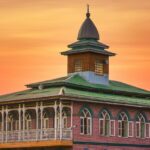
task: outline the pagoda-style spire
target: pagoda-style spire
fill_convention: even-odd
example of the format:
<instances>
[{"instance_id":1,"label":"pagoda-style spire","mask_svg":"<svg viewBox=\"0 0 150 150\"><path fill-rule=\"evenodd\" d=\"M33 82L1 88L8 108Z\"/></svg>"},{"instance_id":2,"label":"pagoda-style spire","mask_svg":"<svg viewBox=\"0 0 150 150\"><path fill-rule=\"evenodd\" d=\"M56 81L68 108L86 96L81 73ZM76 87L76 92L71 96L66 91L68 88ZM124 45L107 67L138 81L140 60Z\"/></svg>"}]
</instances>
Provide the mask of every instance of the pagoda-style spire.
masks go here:
<instances>
[{"instance_id":1,"label":"pagoda-style spire","mask_svg":"<svg viewBox=\"0 0 150 150\"><path fill-rule=\"evenodd\" d=\"M89 5L88 3L87 6L87 12L86 15L88 19L90 16Z\"/></svg>"},{"instance_id":2,"label":"pagoda-style spire","mask_svg":"<svg viewBox=\"0 0 150 150\"><path fill-rule=\"evenodd\" d=\"M83 23L79 31L77 41L67 46L71 49L60 53L63 55L67 55L68 59L68 74L78 74L84 78L86 80L91 83L108 85L109 83L109 56L114 56L115 54L106 50L110 47L100 42L99 41L99 34L97 29L95 25L90 17L90 12L89 5L87 5L87 9L85 21Z\"/></svg>"},{"instance_id":3,"label":"pagoda-style spire","mask_svg":"<svg viewBox=\"0 0 150 150\"><path fill-rule=\"evenodd\" d=\"M86 18L81 27L78 34L78 39L77 37L78 40L87 39L99 40L99 34L97 29L95 25L92 20L91 21L90 14L89 5L87 5L87 9Z\"/></svg>"}]
</instances>

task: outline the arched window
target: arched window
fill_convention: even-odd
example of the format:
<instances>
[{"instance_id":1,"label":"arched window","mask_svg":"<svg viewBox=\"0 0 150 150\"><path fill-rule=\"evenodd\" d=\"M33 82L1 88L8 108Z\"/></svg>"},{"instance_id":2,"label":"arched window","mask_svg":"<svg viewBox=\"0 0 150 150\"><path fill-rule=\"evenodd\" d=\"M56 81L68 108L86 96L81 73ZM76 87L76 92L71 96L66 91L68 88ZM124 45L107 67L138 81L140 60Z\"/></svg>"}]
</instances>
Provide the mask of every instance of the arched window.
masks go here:
<instances>
[{"instance_id":1,"label":"arched window","mask_svg":"<svg viewBox=\"0 0 150 150\"><path fill-rule=\"evenodd\" d=\"M30 114L28 113L26 113L25 118L25 129L28 130L32 129L32 118Z\"/></svg>"},{"instance_id":2,"label":"arched window","mask_svg":"<svg viewBox=\"0 0 150 150\"><path fill-rule=\"evenodd\" d=\"M146 130L145 125L146 125L144 116L140 113L137 117L136 122L136 137L143 138L145 137L145 128Z\"/></svg>"},{"instance_id":3,"label":"arched window","mask_svg":"<svg viewBox=\"0 0 150 150\"><path fill-rule=\"evenodd\" d=\"M112 120L108 111L104 109L100 114L99 121L99 131L101 136L115 136L115 120Z\"/></svg>"},{"instance_id":4,"label":"arched window","mask_svg":"<svg viewBox=\"0 0 150 150\"><path fill-rule=\"evenodd\" d=\"M107 136L111 135L110 134L110 117L107 111L105 110L101 112L103 113L100 114L99 124L100 128L100 135Z\"/></svg>"},{"instance_id":5,"label":"arched window","mask_svg":"<svg viewBox=\"0 0 150 150\"><path fill-rule=\"evenodd\" d=\"M81 134L90 135L92 134L92 118L91 114L87 108L84 108L81 113L80 119L81 125Z\"/></svg>"},{"instance_id":6,"label":"arched window","mask_svg":"<svg viewBox=\"0 0 150 150\"><path fill-rule=\"evenodd\" d=\"M119 121L118 119L119 126L118 130L119 128L119 136L122 137L128 137L128 118L125 112L121 112L119 115Z\"/></svg>"}]
</instances>

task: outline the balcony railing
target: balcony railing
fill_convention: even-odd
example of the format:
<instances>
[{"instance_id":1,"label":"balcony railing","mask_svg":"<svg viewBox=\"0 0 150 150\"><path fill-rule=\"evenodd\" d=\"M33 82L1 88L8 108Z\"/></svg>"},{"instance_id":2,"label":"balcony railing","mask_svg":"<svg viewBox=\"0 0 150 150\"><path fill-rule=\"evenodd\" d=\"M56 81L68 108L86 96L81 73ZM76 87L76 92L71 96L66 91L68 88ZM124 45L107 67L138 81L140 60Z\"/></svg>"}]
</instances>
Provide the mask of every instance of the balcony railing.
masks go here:
<instances>
[{"instance_id":1,"label":"balcony railing","mask_svg":"<svg viewBox=\"0 0 150 150\"><path fill-rule=\"evenodd\" d=\"M58 140L56 139L71 140L72 138L72 130L70 128L62 129L60 133L60 129L48 128L46 129L35 129L20 131L7 131L7 134L4 130L4 132L0 132L0 141L1 143L16 142L35 141L52 140Z\"/></svg>"}]
</instances>

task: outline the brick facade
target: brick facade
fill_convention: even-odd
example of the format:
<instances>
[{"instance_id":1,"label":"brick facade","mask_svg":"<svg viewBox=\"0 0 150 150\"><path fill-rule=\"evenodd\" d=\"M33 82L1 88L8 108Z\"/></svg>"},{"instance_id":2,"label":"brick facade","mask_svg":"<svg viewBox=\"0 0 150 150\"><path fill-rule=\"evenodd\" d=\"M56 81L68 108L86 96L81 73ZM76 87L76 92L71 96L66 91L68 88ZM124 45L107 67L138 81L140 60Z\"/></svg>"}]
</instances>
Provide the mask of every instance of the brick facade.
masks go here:
<instances>
[{"instance_id":1,"label":"brick facade","mask_svg":"<svg viewBox=\"0 0 150 150\"><path fill-rule=\"evenodd\" d=\"M144 109L129 107L108 105L102 104L88 103L74 102L73 109L74 110L73 115L73 124L75 127L73 130L73 139L74 143L73 150L84 150L84 149L85 148L90 148L85 150L134 150L140 149L144 150L146 149L150 149L150 138L143 138L145 139L135 137L135 123L134 126L134 133L133 137L118 137L118 123L117 119L118 113L122 110L127 111L130 116L130 120L135 122L135 117L138 112L144 112L146 116L148 121L150 121L150 112L148 109L142 110ZM100 136L99 133L99 114L102 109L104 109L104 108L110 111L113 118L114 121L115 119L115 136L106 137L104 136ZM81 108L84 107L84 106L90 108L93 113L92 122L92 135L81 135L80 132L80 117L79 113ZM149 147L145 147L142 145L149 145ZM112 144L110 143L116 143L112 146L111 147ZM120 146L117 145L120 144Z\"/></svg>"}]
</instances>

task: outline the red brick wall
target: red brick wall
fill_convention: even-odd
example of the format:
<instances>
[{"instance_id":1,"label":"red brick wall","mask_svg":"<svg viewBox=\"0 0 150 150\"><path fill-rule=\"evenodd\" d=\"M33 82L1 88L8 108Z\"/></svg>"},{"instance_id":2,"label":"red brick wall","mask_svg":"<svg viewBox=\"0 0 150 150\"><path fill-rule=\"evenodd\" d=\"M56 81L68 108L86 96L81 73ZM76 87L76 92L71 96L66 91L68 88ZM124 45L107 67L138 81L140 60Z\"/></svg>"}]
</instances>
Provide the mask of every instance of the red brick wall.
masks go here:
<instances>
[{"instance_id":1,"label":"red brick wall","mask_svg":"<svg viewBox=\"0 0 150 150\"><path fill-rule=\"evenodd\" d=\"M77 125L76 126L73 130L73 140L76 141L95 142L114 143L133 144L146 144L150 145L150 138L140 139L142 138L136 138L135 135L132 137L124 138L126 137L118 137L118 125L117 116L119 112L123 109L126 109L130 115L131 119L135 119L135 115L136 115L138 111L144 111L147 116L147 119L150 120L150 111L146 109L144 110L143 110L139 108L124 107L120 106L114 106L99 104L95 104L87 103L87 106L92 110L94 115L93 118L93 126L92 135L80 135L80 119L79 112L83 105L85 105L85 102L84 104L79 102L74 102L73 107L73 125ZM101 109L105 108L109 110L112 114L115 120L116 118L115 125L115 130L116 128L115 136L113 137L108 137L100 136L99 133L99 120L98 116ZM126 147L109 147L109 149L114 150L131 150L129 149L133 150L138 149L133 147L132 148ZM88 150L96 150L105 149L105 146L92 146L91 144L91 149ZM74 149L76 150L80 150L86 147L86 145L74 145ZM138 148L140 149L144 150L144 148ZM148 149L150 150L150 148L145 148Z\"/></svg>"}]
</instances>

